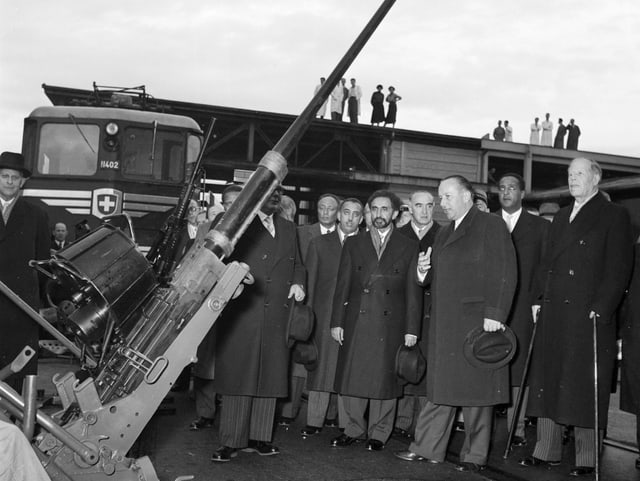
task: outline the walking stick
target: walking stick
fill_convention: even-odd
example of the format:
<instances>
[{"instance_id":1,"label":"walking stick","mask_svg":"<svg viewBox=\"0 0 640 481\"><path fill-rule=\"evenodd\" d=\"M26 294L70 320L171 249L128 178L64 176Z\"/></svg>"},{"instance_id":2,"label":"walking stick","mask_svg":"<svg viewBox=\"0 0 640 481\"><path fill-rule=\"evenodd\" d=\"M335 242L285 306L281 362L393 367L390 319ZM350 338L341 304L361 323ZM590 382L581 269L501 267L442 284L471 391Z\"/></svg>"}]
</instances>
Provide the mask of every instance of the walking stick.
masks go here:
<instances>
[{"instance_id":1,"label":"walking stick","mask_svg":"<svg viewBox=\"0 0 640 481\"><path fill-rule=\"evenodd\" d=\"M537 313L534 321L534 325L530 342L529 344L522 377L519 387L518 394L515 401L514 407L514 411L509 430L507 442L503 458L507 460L516 428L520 410L523 399L523 394L533 349L537 329L539 313Z\"/></svg>"},{"instance_id":2,"label":"walking stick","mask_svg":"<svg viewBox=\"0 0 640 481\"><path fill-rule=\"evenodd\" d=\"M595 447L594 451L595 459L595 477L596 481L599 481L599 454L600 456L599 449L600 444L599 441L599 420L598 389L598 360L597 337L597 314L592 313L593 325L593 340L594 362L594 416L595 420L594 439L595 439L594 443Z\"/></svg>"}]
</instances>

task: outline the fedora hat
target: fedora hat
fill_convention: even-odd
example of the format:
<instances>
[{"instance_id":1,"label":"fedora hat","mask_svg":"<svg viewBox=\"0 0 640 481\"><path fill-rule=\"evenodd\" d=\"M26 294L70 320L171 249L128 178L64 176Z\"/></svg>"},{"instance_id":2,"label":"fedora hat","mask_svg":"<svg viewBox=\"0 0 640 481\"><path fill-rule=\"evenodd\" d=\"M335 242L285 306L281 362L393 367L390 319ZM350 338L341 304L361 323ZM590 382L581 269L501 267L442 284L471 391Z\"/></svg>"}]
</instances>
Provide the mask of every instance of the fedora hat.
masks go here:
<instances>
[{"instance_id":1,"label":"fedora hat","mask_svg":"<svg viewBox=\"0 0 640 481\"><path fill-rule=\"evenodd\" d=\"M25 167L25 159L22 154L18 153L9 152L5 151L0 154L0 169L11 169L16 170L21 172L25 178L31 177L31 171Z\"/></svg>"},{"instance_id":2,"label":"fedora hat","mask_svg":"<svg viewBox=\"0 0 640 481\"><path fill-rule=\"evenodd\" d=\"M296 301L292 299L289 308L289 317L287 323L285 334L285 338L288 348L292 348L296 341L307 341L311 335L313 330L315 317L313 311L310 306Z\"/></svg>"},{"instance_id":3,"label":"fedora hat","mask_svg":"<svg viewBox=\"0 0 640 481\"><path fill-rule=\"evenodd\" d=\"M485 369L497 369L508 364L516 353L517 345L516 337L513 332L508 326L504 326L506 329L493 332L484 331L483 327L477 327L469 331L464 341L463 348L464 355L468 363L475 367Z\"/></svg>"},{"instance_id":4,"label":"fedora hat","mask_svg":"<svg viewBox=\"0 0 640 481\"><path fill-rule=\"evenodd\" d=\"M407 383L416 384L420 382L426 371L426 361L417 344L411 347L402 344L397 350L395 363L396 373L398 377Z\"/></svg>"},{"instance_id":5,"label":"fedora hat","mask_svg":"<svg viewBox=\"0 0 640 481\"><path fill-rule=\"evenodd\" d=\"M307 341L296 341L292 353L292 360L297 363L303 365L307 371L312 371L316 369L318 364L318 350L314 339Z\"/></svg>"}]
</instances>

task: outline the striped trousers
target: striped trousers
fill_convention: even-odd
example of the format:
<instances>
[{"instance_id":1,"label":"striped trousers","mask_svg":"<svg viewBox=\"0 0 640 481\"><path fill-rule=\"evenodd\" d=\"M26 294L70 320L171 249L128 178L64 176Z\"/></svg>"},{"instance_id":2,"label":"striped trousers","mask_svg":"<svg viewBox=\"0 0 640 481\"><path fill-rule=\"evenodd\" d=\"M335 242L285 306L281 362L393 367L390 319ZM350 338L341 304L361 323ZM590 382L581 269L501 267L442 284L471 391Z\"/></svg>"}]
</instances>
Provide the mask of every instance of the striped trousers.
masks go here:
<instances>
[{"instance_id":1,"label":"striped trousers","mask_svg":"<svg viewBox=\"0 0 640 481\"><path fill-rule=\"evenodd\" d=\"M223 395L220 415L219 440L222 445L233 448L243 448L247 446L249 440L271 442L273 431L276 403L276 398L264 398L248 396L241 396Z\"/></svg>"},{"instance_id":2,"label":"striped trousers","mask_svg":"<svg viewBox=\"0 0 640 481\"><path fill-rule=\"evenodd\" d=\"M538 418L537 423L537 439L533 454L534 457L547 461L560 461L562 454L562 443L563 425L559 424L548 418ZM595 454L594 450L595 434L595 429L591 428L574 427L575 443L575 466L595 467ZM600 450L603 433L602 429L600 430Z\"/></svg>"}]
</instances>

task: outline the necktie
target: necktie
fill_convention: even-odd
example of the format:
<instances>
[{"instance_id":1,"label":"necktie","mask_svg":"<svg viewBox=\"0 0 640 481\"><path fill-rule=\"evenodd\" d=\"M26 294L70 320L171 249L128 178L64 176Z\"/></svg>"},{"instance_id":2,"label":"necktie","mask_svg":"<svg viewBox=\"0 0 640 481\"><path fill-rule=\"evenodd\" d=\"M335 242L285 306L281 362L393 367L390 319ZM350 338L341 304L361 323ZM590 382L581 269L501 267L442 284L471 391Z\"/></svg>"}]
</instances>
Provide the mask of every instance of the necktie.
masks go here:
<instances>
[{"instance_id":1,"label":"necktie","mask_svg":"<svg viewBox=\"0 0 640 481\"><path fill-rule=\"evenodd\" d=\"M2 204L2 216L5 224L5 226L8 220L7 218L8 204Z\"/></svg>"},{"instance_id":2,"label":"necktie","mask_svg":"<svg viewBox=\"0 0 640 481\"><path fill-rule=\"evenodd\" d=\"M509 214L511 215L508 215L508 228L510 233L513 232L515 226L514 223L514 218L513 214Z\"/></svg>"},{"instance_id":3,"label":"necktie","mask_svg":"<svg viewBox=\"0 0 640 481\"><path fill-rule=\"evenodd\" d=\"M268 216L264 218L263 223L265 227L268 231L272 237L275 237L275 230L272 217Z\"/></svg>"}]
</instances>

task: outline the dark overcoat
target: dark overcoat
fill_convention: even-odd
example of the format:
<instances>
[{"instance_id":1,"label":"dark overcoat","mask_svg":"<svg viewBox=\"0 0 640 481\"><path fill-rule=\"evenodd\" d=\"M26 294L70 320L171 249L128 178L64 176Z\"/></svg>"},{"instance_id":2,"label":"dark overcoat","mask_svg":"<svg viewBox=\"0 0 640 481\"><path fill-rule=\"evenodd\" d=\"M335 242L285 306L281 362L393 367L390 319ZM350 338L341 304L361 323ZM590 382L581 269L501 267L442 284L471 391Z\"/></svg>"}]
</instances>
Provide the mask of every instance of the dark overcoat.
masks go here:
<instances>
[{"instance_id":1,"label":"dark overcoat","mask_svg":"<svg viewBox=\"0 0 640 481\"><path fill-rule=\"evenodd\" d=\"M640 243L636 243L635 248L635 260L632 278L624 304L624 308L621 313L620 337L622 340L622 349L620 407L624 411L640 416Z\"/></svg>"},{"instance_id":2,"label":"dark overcoat","mask_svg":"<svg viewBox=\"0 0 640 481\"><path fill-rule=\"evenodd\" d=\"M531 366L528 414L551 419L558 423L588 428L594 428L593 329L589 314L592 310L600 315L598 323L598 372L600 429L606 429L608 407L616 352L616 328L613 316L627 287L633 260L633 244L628 212L622 207L607 201L599 192L579 212L571 224L568 220L574 203L558 211L550 228L548 246L536 277L536 302L542 305Z\"/></svg>"},{"instance_id":3,"label":"dark overcoat","mask_svg":"<svg viewBox=\"0 0 640 481\"><path fill-rule=\"evenodd\" d=\"M422 353L426 359L428 346L428 334L431 305L431 288L425 288L424 291L422 309L422 320L421 335L418 344ZM420 240L409 222L407 224L398 229L399 232L419 243L419 252L426 252L430 246L432 247L437 233L442 227L435 221L432 226L426 234ZM404 393L422 396L426 396L426 371L419 383L415 384L408 383L404 387Z\"/></svg>"},{"instance_id":4,"label":"dark overcoat","mask_svg":"<svg viewBox=\"0 0 640 481\"><path fill-rule=\"evenodd\" d=\"M28 266L29 260L44 260L50 258L50 234L47 214L43 210L23 199L18 197L11 211L7 225L0 214L0 280L37 311L40 306L40 280L36 270ZM38 325L29 318L4 295L0 293L0 368L9 364L27 343L38 352ZM23 375L37 373L37 354L20 374Z\"/></svg>"},{"instance_id":5,"label":"dark overcoat","mask_svg":"<svg viewBox=\"0 0 640 481\"><path fill-rule=\"evenodd\" d=\"M317 223L300 226L297 227L298 238L298 242L300 250L301 258L302 260L306 260L307 252L310 243L313 238L317 237L322 235L320 224L319 222L315 222Z\"/></svg>"},{"instance_id":6,"label":"dark overcoat","mask_svg":"<svg viewBox=\"0 0 640 481\"><path fill-rule=\"evenodd\" d=\"M511 386L519 386L521 382L533 328L533 322L531 310L531 302L535 275L535 271L541 261L550 223L545 219L531 214L523 209L516 225L511 234L516 253L518 272L517 284L513 302L507 323L514 332L518 343L518 348L510 366Z\"/></svg>"},{"instance_id":7,"label":"dark overcoat","mask_svg":"<svg viewBox=\"0 0 640 481\"><path fill-rule=\"evenodd\" d=\"M339 345L331 336L330 329L332 302L336 285L342 247L337 229L333 232L313 238L309 244L305 261L307 272L308 294L307 301L314 311L316 319L313 337L318 349L318 363L317 368L307 374L307 386L309 390L329 392L333 392Z\"/></svg>"},{"instance_id":8,"label":"dark overcoat","mask_svg":"<svg viewBox=\"0 0 640 481\"><path fill-rule=\"evenodd\" d=\"M402 387L399 383L395 371L395 356L400 345L404 343L404 334L420 335L422 293L415 282L418 248L417 243L393 230L380 259L378 259L369 231L346 239L342 252L333 302L331 327L343 327L345 340L339 350L335 384L335 391L343 395L372 399L392 399L402 395Z\"/></svg>"},{"instance_id":9,"label":"dark overcoat","mask_svg":"<svg viewBox=\"0 0 640 481\"><path fill-rule=\"evenodd\" d=\"M295 224L275 214L273 218L276 232L275 238L271 237L257 215L238 243L229 261L237 260L247 263L255 280L254 284L246 285L243 292L238 298L231 301L216 324L216 369L213 389L221 394L263 397L286 397L288 393L288 371L290 354L285 337L290 301L287 297L292 284L304 285L305 273L303 265L299 260Z\"/></svg>"},{"instance_id":10,"label":"dark overcoat","mask_svg":"<svg viewBox=\"0 0 640 481\"><path fill-rule=\"evenodd\" d=\"M474 205L463 219L457 229L453 230L453 223L439 232L434 243L431 259L431 267L427 280L431 282L432 303L427 355L427 398L434 403L455 406L487 406L509 402L508 366L492 370L475 367L468 363L463 353L463 346L466 336L472 329L483 326L484 317L506 323L515 288L517 275L515 252L505 222L496 216L478 211Z\"/></svg>"}]
</instances>

